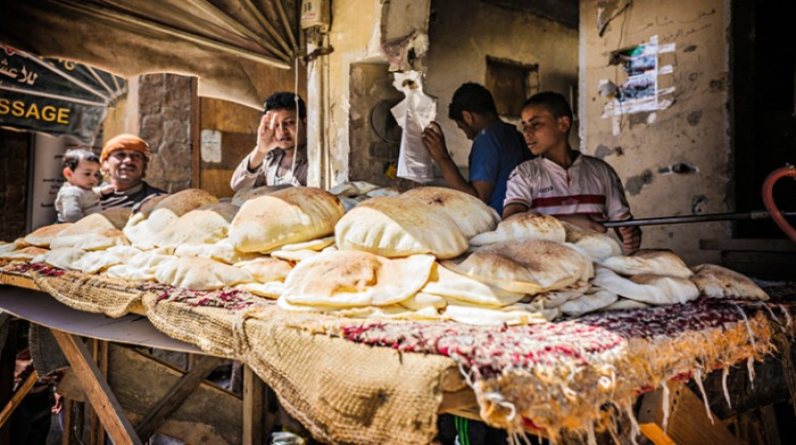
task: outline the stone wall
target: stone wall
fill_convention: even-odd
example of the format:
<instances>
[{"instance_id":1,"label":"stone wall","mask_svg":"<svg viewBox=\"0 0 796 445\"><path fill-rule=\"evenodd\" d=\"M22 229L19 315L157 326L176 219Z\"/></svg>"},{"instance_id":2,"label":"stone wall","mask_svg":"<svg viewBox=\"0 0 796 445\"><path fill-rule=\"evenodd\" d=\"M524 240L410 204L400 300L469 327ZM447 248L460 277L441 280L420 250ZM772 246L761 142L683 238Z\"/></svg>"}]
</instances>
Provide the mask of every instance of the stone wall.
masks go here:
<instances>
[{"instance_id":1,"label":"stone wall","mask_svg":"<svg viewBox=\"0 0 796 445\"><path fill-rule=\"evenodd\" d=\"M152 155L147 171L146 180L152 185L172 193L191 187L191 136L190 124L192 100L192 92L191 77L169 74L148 74L140 77L138 84L138 105L140 116L140 129L139 136L149 143Z\"/></svg>"},{"instance_id":2,"label":"stone wall","mask_svg":"<svg viewBox=\"0 0 796 445\"><path fill-rule=\"evenodd\" d=\"M11 241L25 234L26 214L27 177L29 160L28 146L29 133L15 132L7 130L0 130L0 176L4 180L0 182L0 240Z\"/></svg>"}]
</instances>

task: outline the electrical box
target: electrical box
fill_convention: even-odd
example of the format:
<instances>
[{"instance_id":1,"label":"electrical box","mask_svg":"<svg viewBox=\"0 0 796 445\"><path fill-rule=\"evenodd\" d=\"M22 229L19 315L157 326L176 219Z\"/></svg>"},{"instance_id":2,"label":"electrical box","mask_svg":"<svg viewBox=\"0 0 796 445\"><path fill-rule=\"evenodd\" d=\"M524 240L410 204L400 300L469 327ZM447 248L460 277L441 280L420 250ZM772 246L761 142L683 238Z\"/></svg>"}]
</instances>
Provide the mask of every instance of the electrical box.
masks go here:
<instances>
[{"instance_id":1,"label":"electrical box","mask_svg":"<svg viewBox=\"0 0 796 445\"><path fill-rule=\"evenodd\" d=\"M330 26L330 0L302 0L301 7L301 11L300 24L302 29L306 29L315 27L319 27L324 30L328 30Z\"/></svg>"}]
</instances>

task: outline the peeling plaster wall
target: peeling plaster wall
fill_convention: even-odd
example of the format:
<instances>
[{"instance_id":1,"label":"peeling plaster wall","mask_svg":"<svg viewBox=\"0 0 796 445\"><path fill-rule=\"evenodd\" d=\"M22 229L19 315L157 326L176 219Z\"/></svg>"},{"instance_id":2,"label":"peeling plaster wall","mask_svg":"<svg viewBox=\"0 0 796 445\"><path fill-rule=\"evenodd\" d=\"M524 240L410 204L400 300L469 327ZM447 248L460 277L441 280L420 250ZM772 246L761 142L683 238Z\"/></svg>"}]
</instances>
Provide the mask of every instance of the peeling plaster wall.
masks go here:
<instances>
[{"instance_id":1,"label":"peeling plaster wall","mask_svg":"<svg viewBox=\"0 0 796 445\"><path fill-rule=\"evenodd\" d=\"M330 156L329 165L332 186L347 181L349 176L349 154L350 148L349 119L365 119L357 110L351 110L350 99L351 65L364 62L386 63L386 58L381 54L382 28L392 32L398 32L403 29L418 29L424 33L427 14L403 16L399 13L411 6L413 10L428 11L428 1L393 0L388 2L377 0L334 0L332 4L332 27L330 31L329 41L335 50L328 56L329 70L328 96L329 100L329 119L328 140ZM389 19L383 16L389 11ZM419 19L422 23L412 23Z\"/></svg>"},{"instance_id":2,"label":"peeling plaster wall","mask_svg":"<svg viewBox=\"0 0 796 445\"><path fill-rule=\"evenodd\" d=\"M429 26L429 51L425 62L428 69L425 87L426 93L439 97L438 120L445 134L448 147L455 163L462 168L467 166L471 143L446 115L452 95L461 84L469 81L485 84L487 69L486 56L527 64L539 64L541 89L555 91L569 97L571 87L577 86L578 66L578 31L551 20L475 0L437 1L431 2L436 18ZM577 128L571 141L577 146Z\"/></svg>"},{"instance_id":3,"label":"peeling plaster wall","mask_svg":"<svg viewBox=\"0 0 796 445\"><path fill-rule=\"evenodd\" d=\"M602 158L614 167L623 181L633 213L637 218L661 216L727 212L732 210L730 199L729 73L728 66L729 2L725 0L678 0L674 2L633 2L632 6L609 23L600 38L597 21L598 2L617 12L625 2L621 0L583 0L581 4L581 45L580 107L582 147L584 152ZM619 85L627 79L620 67L608 64L611 51L644 43L656 34L661 45L676 44L675 53L665 55L674 68L668 83L675 88L671 107L652 113L623 114L619 122L619 132L616 136L612 119L602 117L608 98L598 95L598 81L607 79ZM651 226L644 229L643 248L671 248L690 264L707 261L718 262L717 253L699 250L699 240L730 237L729 223L703 223L685 225Z\"/></svg>"}]
</instances>

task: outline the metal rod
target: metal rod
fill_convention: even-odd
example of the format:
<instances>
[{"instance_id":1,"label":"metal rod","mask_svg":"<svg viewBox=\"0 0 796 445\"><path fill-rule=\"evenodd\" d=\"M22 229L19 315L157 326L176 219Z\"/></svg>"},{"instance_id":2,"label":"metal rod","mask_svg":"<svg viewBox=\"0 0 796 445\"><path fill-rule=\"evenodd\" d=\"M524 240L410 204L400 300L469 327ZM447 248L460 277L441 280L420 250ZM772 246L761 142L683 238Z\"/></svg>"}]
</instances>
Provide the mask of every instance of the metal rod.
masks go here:
<instances>
[{"instance_id":1,"label":"metal rod","mask_svg":"<svg viewBox=\"0 0 796 445\"><path fill-rule=\"evenodd\" d=\"M637 219L622 221L607 221L600 224L607 228L612 228L634 226L661 225L676 224L694 223L716 221L744 220L754 220L767 219L771 218L771 214L766 211L753 211L745 213L726 213L695 215L677 216ZM796 211L791 212L781 212L783 216L796 216Z\"/></svg>"}]
</instances>

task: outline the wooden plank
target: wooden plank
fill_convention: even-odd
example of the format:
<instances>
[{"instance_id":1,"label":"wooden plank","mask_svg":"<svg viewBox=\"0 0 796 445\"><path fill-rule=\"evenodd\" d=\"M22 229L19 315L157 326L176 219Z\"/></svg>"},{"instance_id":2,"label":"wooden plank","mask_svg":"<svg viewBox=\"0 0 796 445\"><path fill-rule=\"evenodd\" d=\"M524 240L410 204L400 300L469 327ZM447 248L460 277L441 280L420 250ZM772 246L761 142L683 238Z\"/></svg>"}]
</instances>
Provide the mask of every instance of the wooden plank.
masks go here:
<instances>
[{"instance_id":1,"label":"wooden plank","mask_svg":"<svg viewBox=\"0 0 796 445\"><path fill-rule=\"evenodd\" d=\"M242 440L242 402L241 398L211 382L204 380L199 386L175 412L158 428L158 432L181 440L186 443L227 443L240 444ZM138 349L110 343L110 361L108 382L134 425L138 425L150 411L177 383L186 372L173 365Z\"/></svg>"},{"instance_id":2,"label":"wooden plank","mask_svg":"<svg viewBox=\"0 0 796 445\"><path fill-rule=\"evenodd\" d=\"M713 443L725 445L740 444L736 438L716 416L712 414L714 421L713 425L707 415L704 403L687 387L681 384L671 382L667 382L670 391L668 404L669 408L668 425L667 430L663 431L663 390L659 389L645 394L638 415L638 422L642 433L655 444L696 444Z\"/></svg>"},{"instance_id":3,"label":"wooden plank","mask_svg":"<svg viewBox=\"0 0 796 445\"><path fill-rule=\"evenodd\" d=\"M62 433L62 445L69 445L74 442L72 441L73 435L72 429L73 423L73 413L75 402L67 398L66 397L62 408L63 412Z\"/></svg>"},{"instance_id":4,"label":"wooden plank","mask_svg":"<svg viewBox=\"0 0 796 445\"><path fill-rule=\"evenodd\" d=\"M249 366L244 366L243 387L243 445L258 445L264 443L263 413L264 409L264 384Z\"/></svg>"},{"instance_id":5,"label":"wooden plank","mask_svg":"<svg viewBox=\"0 0 796 445\"><path fill-rule=\"evenodd\" d=\"M15 410L33 387L38 379L38 373L34 370L17 390L9 402L5 406L0 414L0 428L2 428L10 418Z\"/></svg>"},{"instance_id":6,"label":"wooden plank","mask_svg":"<svg viewBox=\"0 0 796 445\"><path fill-rule=\"evenodd\" d=\"M32 278L26 276L4 272L0 274L0 284L9 285L17 287L30 289L35 290L39 290Z\"/></svg>"},{"instance_id":7,"label":"wooden plank","mask_svg":"<svg viewBox=\"0 0 796 445\"><path fill-rule=\"evenodd\" d=\"M94 361L97 365L103 378L107 381L107 374L108 352L107 342L97 339L91 339L92 349L92 353ZM90 445L105 445L105 432L99 419L96 410L92 410L90 422L91 427L90 436Z\"/></svg>"},{"instance_id":8,"label":"wooden plank","mask_svg":"<svg viewBox=\"0 0 796 445\"><path fill-rule=\"evenodd\" d=\"M139 435L143 440L147 440L185 401L200 385L205 378L218 366L223 362L223 360L212 356L206 356L193 367L191 371L183 376L172 388L147 414L138 424L136 428Z\"/></svg>"},{"instance_id":9,"label":"wooden plank","mask_svg":"<svg viewBox=\"0 0 796 445\"><path fill-rule=\"evenodd\" d=\"M472 389L467 388L456 392L448 393L443 393L442 401L438 410L439 413L447 413L453 410L464 409L474 407L479 410L475 395Z\"/></svg>"},{"instance_id":10,"label":"wooden plank","mask_svg":"<svg viewBox=\"0 0 796 445\"><path fill-rule=\"evenodd\" d=\"M62 331L52 330L53 334L82 385L92 405L97 412L110 437L116 445L135 444L142 444L133 427L125 416L121 406L97 367L91 360L91 356L85 345L76 337Z\"/></svg>"},{"instance_id":11,"label":"wooden plank","mask_svg":"<svg viewBox=\"0 0 796 445\"><path fill-rule=\"evenodd\" d=\"M191 188L200 188L200 174L201 152L200 148L201 144L200 132L201 122L200 104L201 104L198 94L198 84L199 82L197 77L191 77L191 101L190 106L191 112L189 126L191 146Z\"/></svg>"}]
</instances>

